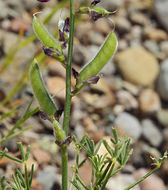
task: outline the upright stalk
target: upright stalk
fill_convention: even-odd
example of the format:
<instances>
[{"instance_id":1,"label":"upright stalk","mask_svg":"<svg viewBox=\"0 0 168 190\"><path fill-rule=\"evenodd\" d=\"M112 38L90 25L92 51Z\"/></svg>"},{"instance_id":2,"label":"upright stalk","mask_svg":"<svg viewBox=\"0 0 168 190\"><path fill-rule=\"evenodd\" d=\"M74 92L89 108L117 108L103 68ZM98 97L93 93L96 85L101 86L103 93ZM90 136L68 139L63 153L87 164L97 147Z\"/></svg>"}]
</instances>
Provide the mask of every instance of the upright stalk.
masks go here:
<instances>
[{"instance_id":1,"label":"upright stalk","mask_svg":"<svg viewBox=\"0 0 168 190\"><path fill-rule=\"evenodd\" d=\"M74 29L74 0L70 0L70 32L68 50L68 58L66 70L66 95L64 113L63 128L67 137L68 134L69 128L70 115L71 103L71 73L72 55L73 47ZM68 159L67 148L68 147L64 146L61 148L62 152L62 190L67 190L68 188Z\"/></svg>"}]
</instances>

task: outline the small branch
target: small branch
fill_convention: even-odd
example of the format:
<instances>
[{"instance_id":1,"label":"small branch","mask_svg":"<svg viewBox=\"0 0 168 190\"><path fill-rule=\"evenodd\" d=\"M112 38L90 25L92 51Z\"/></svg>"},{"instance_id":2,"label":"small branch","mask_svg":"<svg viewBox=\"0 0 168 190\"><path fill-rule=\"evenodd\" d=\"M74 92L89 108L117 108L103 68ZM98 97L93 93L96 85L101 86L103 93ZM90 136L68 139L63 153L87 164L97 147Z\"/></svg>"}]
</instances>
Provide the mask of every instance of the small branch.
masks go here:
<instances>
[{"instance_id":1,"label":"small branch","mask_svg":"<svg viewBox=\"0 0 168 190\"><path fill-rule=\"evenodd\" d=\"M154 168L154 169L149 172L144 176L139 179L134 183L123 190L128 190L133 188L133 187L137 185L148 177L155 172L160 168L160 165L158 165L158 166Z\"/></svg>"}]
</instances>

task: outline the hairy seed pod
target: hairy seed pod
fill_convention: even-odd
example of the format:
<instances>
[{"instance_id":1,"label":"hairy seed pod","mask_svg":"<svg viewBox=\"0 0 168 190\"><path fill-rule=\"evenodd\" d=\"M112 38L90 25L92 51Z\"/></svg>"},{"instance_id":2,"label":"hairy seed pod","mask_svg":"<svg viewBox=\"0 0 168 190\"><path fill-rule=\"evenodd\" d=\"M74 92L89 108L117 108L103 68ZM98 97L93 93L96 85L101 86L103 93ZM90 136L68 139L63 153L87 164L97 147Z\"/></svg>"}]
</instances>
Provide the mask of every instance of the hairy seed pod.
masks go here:
<instances>
[{"instance_id":1,"label":"hairy seed pod","mask_svg":"<svg viewBox=\"0 0 168 190\"><path fill-rule=\"evenodd\" d=\"M39 103L41 108L47 115L51 116L55 114L57 110L56 106L53 100L50 96L43 82L41 74L39 68L38 64L34 61L34 62L31 67L30 72L30 79L31 85L33 89L35 96L37 99Z\"/></svg>"},{"instance_id":2,"label":"hairy seed pod","mask_svg":"<svg viewBox=\"0 0 168 190\"><path fill-rule=\"evenodd\" d=\"M34 16L33 21L33 25L34 31L36 35L46 48L50 48L51 47L56 49L59 54L54 54L53 57L57 59L61 62L64 62L64 57L62 49L58 41L49 33L44 25L39 21L35 15Z\"/></svg>"},{"instance_id":3,"label":"hairy seed pod","mask_svg":"<svg viewBox=\"0 0 168 190\"><path fill-rule=\"evenodd\" d=\"M118 43L117 41L116 34L115 36L114 32L111 32L106 39L104 43L97 54L93 59L93 60L86 65L79 73L78 80L76 85L76 89L79 89L85 85L87 85L83 82L86 81L90 78L97 75L108 62L110 59L114 54L117 48Z\"/></svg>"}]
</instances>

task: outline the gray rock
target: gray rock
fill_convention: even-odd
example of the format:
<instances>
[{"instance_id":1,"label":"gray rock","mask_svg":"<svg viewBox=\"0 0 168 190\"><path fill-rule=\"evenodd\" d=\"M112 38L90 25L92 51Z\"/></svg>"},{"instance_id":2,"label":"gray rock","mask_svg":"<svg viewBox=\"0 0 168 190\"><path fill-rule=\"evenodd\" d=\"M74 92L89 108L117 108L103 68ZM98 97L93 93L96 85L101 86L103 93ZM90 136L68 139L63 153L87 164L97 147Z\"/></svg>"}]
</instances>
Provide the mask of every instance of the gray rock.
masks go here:
<instances>
[{"instance_id":1,"label":"gray rock","mask_svg":"<svg viewBox=\"0 0 168 190\"><path fill-rule=\"evenodd\" d=\"M155 55L158 55L159 53L159 48L157 43L155 42L157 41L150 40L146 40L144 43L144 47L149 50L149 51Z\"/></svg>"},{"instance_id":2,"label":"gray rock","mask_svg":"<svg viewBox=\"0 0 168 190\"><path fill-rule=\"evenodd\" d=\"M162 52L164 52L168 57L168 41L164 41L160 43L160 48Z\"/></svg>"},{"instance_id":3,"label":"gray rock","mask_svg":"<svg viewBox=\"0 0 168 190\"><path fill-rule=\"evenodd\" d=\"M167 9L168 5L168 1L166 0L154 0L154 5L155 11L158 17L158 18L163 25L166 29L168 32L168 18L167 20L168 16L168 12Z\"/></svg>"},{"instance_id":4,"label":"gray rock","mask_svg":"<svg viewBox=\"0 0 168 190\"><path fill-rule=\"evenodd\" d=\"M162 135L158 128L157 127L152 121L148 119L144 119L142 122L142 131L143 135L146 139L147 140L149 141L152 146L158 147L161 143L163 139Z\"/></svg>"},{"instance_id":5,"label":"gray rock","mask_svg":"<svg viewBox=\"0 0 168 190\"><path fill-rule=\"evenodd\" d=\"M168 127L168 110L160 110L157 114L157 118L160 124L164 126L164 127Z\"/></svg>"},{"instance_id":6,"label":"gray rock","mask_svg":"<svg viewBox=\"0 0 168 190\"><path fill-rule=\"evenodd\" d=\"M132 93L128 93L130 92L123 90L121 90L117 92L116 95L117 99L119 103L119 104L123 105L126 110L135 109L139 108L138 107L138 103L136 99L130 94Z\"/></svg>"},{"instance_id":7,"label":"gray rock","mask_svg":"<svg viewBox=\"0 0 168 190\"><path fill-rule=\"evenodd\" d=\"M163 100L168 101L168 59L166 59L161 65L160 73L157 81L156 87L158 92Z\"/></svg>"},{"instance_id":8,"label":"gray rock","mask_svg":"<svg viewBox=\"0 0 168 190\"><path fill-rule=\"evenodd\" d=\"M50 190L51 190L53 186L56 181L57 177L57 170L55 166L46 166L45 168L38 173L36 178L40 184L45 188L43 189Z\"/></svg>"},{"instance_id":9,"label":"gray rock","mask_svg":"<svg viewBox=\"0 0 168 190\"><path fill-rule=\"evenodd\" d=\"M116 70L115 64L113 62L109 61L103 68L101 71L102 74L103 72L103 75L107 75L111 76Z\"/></svg>"},{"instance_id":10,"label":"gray rock","mask_svg":"<svg viewBox=\"0 0 168 190\"><path fill-rule=\"evenodd\" d=\"M3 143L3 147L6 148L11 152L13 152L17 150L16 139L17 138L12 138L7 140Z\"/></svg>"},{"instance_id":11,"label":"gray rock","mask_svg":"<svg viewBox=\"0 0 168 190\"><path fill-rule=\"evenodd\" d=\"M116 8L121 6L122 5L124 1L122 0L104 0L106 1L101 1L101 3L99 5L108 10L111 11L115 10Z\"/></svg>"},{"instance_id":12,"label":"gray rock","mask_svg":"<svg viewBox=\"0 0 168 190\"><path fill-rule=\"evenodd\" d=\"M102 43L103 45L104 39L103 35L99 32L91 31L89 34L89 39L90 37L91 44L100 46Z\"/></svg>"},{"instance_id":13,"label":"gray rock","mask_svg":"<svg viewBox=\"0 0 168 190\"><path fill-rule=\"evenodd\" d=\"M117 127L121 127L121 129L122 129L128 134L135 139L138 139L140 136L142 131L141 126L137 118L128 113L124 112L123 112L119 114L115 121L115 125L116 123Z\"/></svg>"},{"instance_id":14,"label":"gray rock","mask_svg":"<svg viewBox=\"0 0 168 190\"><path fill-rule=\"evenodd\" d=\"M111 178L107 184L106 188L108 189L106 190L122 190L129 186L130 185L135 182L135 181L132 175L124 174L121 174L117 175ZM133 188L131 189L134 190L140 190L139 186L138 185Z\"/></svg>"},{"instance_id":15,"label":"gray rock","mask_svg":"<svg viewBox=\"0 0 168 190\"><path fill-rule=\"evenodd\" d=\"M163 136L165 141L168 141L168 128L165 128L163 131Z\"/></svg>"},{"instance_id":16,"label":"gray rock","mask_svg":"<svg viewBox=\"0 0 168 190\"><path fill-rule=\"evenodd\" d=\"M116 28L117 28L119 33L129 32L131 28L131 25L129 21L124 17L116 17L115 22Z\"/></svg>"}]
</instances>

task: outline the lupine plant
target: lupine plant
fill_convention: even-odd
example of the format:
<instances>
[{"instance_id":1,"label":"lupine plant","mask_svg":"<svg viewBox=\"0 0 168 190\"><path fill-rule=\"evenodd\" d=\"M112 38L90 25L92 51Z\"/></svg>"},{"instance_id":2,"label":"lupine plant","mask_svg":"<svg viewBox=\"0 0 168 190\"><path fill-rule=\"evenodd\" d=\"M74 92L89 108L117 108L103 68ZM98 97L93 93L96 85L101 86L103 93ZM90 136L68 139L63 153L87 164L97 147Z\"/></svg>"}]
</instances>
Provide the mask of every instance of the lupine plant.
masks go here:
<instances>
[{"instance_id":1,"label":"lupine plant","mask_svg":"<svg viewBox=\"0 0 168 190\"><path fill-rule=\"evenodd\" d=\"M74 25L75 17L81 14L88 14L94 22L103 17L107 17L113 13L97 6L97 4L102 0L93 0L89 7L81 7L77 10L74 9L74 0L69 0L70 6L70 17L60 20L58 24L59 34L59 38L55 39L48 31L46 27L38 18L39 14L35 13L33 16L33 28L36 36L41 42L43 50L46 56L51 56L59 61L66 71L66 93L64 110L59 109L45 87L38 63L38 59L35 58L30 68L29 75L31 85L35 96L39 103L40 109L39 114L43 120L47 120L52 123L56 144L60 147L62 156L62 190L71 190L73 186L78 190L104 190L108 181L112 176L121 171L134 151L130 148L131 140L129 137L119 138L115 128L112 128L112 134L113 136L110 140L110 145L106 140L102 139L97 145L85 134L81 140L79 140L74 136L69 134L70 113L71 107L71 100L74 96L78 95L84 86L91 84L96 84L100 78L99 74L102 69L114 55L117 49L117 38L113 30L111 31L98 52L95 57L78 72L73 68L72 61L74 30ZM9 155L6 149L0 152L0 158L5 157L20 163L23 163L25 167L25 173L23 176L17 168L16 174L12 176L14 183L7 181L10 187L15 190L22 190L20 189L30 190L33 176L34 167L32 166L30 175L28 174L27 167L27 160L29 156L30 149L29 145L25 154L21 143L18 144L19 149L22 159L15 158ZM76 152L76 163L72 166L73 174L71 181L68 184L68 155L67 150L70 143L74 143ZM86 185L79 175L79 170L87 161L91 162L92 172L89 186ZM154 172L159 169L162 163L167 157L167 151L163 157L158 159L152 158L155 168L131 185L124 190L129 190L152 174ZM73 75L76 80L76 84L73 90L71 87L71 75ZM0 190L8 187L3 185L5 180L4 177L0 179ZM106 154L102 155L99 152L101 146L104 146L107 152ZM68 46L68 56L66 59L62 50ZM82 161L80 158L81 151L84 151L87 156ZM63 125L58 121L63 111L64 112ZM50 0L37 0L42 3L46 3ZM10 132L7 138L12 135Z\"/></svg>"}]
</instances>

